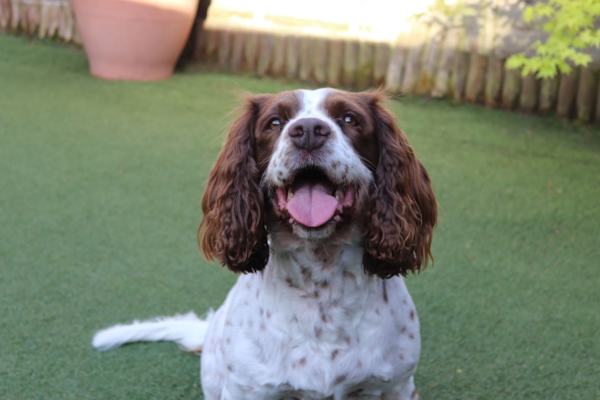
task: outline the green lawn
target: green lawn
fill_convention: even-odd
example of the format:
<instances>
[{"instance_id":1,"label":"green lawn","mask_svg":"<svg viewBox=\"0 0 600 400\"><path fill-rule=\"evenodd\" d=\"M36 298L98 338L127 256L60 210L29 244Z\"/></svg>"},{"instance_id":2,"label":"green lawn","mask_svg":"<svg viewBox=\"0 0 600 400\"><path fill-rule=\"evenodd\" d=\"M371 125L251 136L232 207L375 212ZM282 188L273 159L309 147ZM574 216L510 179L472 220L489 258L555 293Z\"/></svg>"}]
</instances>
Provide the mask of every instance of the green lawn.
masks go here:
<instances>
[{"instance_id":1,"label":"green lawn","mask_svg":"<svg viewBox=\"0 0 600 400\"><path fill-rule=\"evenodd\" d=\"M202 313L210 307L218 307L235 279L233 274L202 259L195 243L204 180L218 153L228 113L236 103L236 91L278 92L298 85L214 74L178 74L164 83L109 83L90 77L82 51L0 35L0 399L202 399L199 383L199 358L183 352L171 343L133 345L100 354L89 345L94 331L110 324L192 310ZM600 399L600 132L556 121L494 111L475 106L455 107L447 103L408 99L391 105L433 180L442 214L434 239L435 267L407 280L421 318L423 347L416 382L422 399Z\"/></svg>"}]
</instances>

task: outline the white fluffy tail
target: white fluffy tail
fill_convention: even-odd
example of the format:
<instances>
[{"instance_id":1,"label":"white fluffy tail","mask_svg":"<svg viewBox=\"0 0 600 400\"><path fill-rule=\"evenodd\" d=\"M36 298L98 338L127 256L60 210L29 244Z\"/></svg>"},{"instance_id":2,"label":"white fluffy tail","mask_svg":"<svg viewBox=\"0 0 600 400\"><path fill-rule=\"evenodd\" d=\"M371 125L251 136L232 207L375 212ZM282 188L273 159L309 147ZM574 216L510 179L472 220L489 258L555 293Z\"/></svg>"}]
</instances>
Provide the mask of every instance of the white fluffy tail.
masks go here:
<instances>
[{"instance_id":1,"label":"white fluffy tail","mask_svg":"<svg viewBox=\"0 0 600 400\"><path fill-rule=\"evenodd\" d=\"M173 317L162 317L142 322L136 321L128 325L117 325L97 332L93 338L92 345L99 350L104 351L127 343L143 341L172 341L178 343L185 351L201 351L209 324L214 314L211 309L207 316L204 320L197 317L195 313L191 312L184 315L177 315Z\"/></svg>"}]
</instances>

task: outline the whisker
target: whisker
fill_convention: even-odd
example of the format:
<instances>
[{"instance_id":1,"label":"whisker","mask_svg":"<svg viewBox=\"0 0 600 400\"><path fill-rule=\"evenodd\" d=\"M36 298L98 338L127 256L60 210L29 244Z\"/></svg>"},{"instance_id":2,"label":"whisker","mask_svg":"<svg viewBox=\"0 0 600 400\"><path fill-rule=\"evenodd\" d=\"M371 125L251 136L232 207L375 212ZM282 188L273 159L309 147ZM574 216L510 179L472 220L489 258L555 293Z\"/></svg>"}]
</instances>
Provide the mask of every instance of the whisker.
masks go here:
<instances>
[{"instance_id":1,"label":"whisker","mask_svg":"<svg viewBox=\"0 0 600 400\"><path fill-rule=\"evenodd\" d=\"M260 168L266 163L270 162L272 155L272 154L270 155L261 162L256 165Z\"/></svg>"},{"instance_id":2,"label":"whisker","mask_svg":"<svg viewBox=\"0 0 600 400\"><path fill-rule=\"evenodd\" d=\"M357 155L361 160L362 161L374 170L376 170L376 166L370 161L364 157L358 154Z\"/></svg>"}]
</instances>

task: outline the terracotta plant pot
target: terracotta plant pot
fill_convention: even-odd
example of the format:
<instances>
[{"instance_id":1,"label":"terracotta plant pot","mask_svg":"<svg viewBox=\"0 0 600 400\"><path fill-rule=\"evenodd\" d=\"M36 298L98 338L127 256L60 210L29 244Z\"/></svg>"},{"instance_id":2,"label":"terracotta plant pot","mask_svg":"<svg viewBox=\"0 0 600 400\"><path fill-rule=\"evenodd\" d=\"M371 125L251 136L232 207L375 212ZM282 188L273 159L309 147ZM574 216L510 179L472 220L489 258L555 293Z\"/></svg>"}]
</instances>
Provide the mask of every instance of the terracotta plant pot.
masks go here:
<instances>
[{"instance_id":1,"label":"terracotta plant pot","mask_svg":"<svg viewBox=\"0 0 600 400\"><path fill-rule=\"evenodd\" d=\"M89 60L92 75L105 79L116 80L155 80L166 79L172 75L176 61L185 44L191 29L198 5L198 0L72 0L73 7L84 48Z\"/></svg>"}]
</instances>

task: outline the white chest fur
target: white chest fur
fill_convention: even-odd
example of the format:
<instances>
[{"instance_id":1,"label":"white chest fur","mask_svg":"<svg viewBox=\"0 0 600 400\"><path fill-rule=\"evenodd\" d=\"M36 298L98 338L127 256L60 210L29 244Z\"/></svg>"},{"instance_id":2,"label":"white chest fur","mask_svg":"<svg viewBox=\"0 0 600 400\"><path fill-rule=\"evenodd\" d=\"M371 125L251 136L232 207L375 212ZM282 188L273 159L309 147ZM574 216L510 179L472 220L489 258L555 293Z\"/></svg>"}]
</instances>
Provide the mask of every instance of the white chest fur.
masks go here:
<instances>
[{"instance_id":1,"label":"white chest fur","mask_svg":"<svg viewBox=\"0 0 600 400\"><path fill-rule=\"evenodd\" d=\"M363 249L354 243L324 247L312 247L304 241L301 246L278 251L278 244L272 244L271 260L263 272L241 276L216 314L207 333L202 359L202 384L208 400L283 399L318 399L373 398L387 392L405 391L404 386L410 384L418 361L420 349L419 324L414 305L401 277L384 280L364 274L361 265Z\"/></svg>"}]
</instances>

